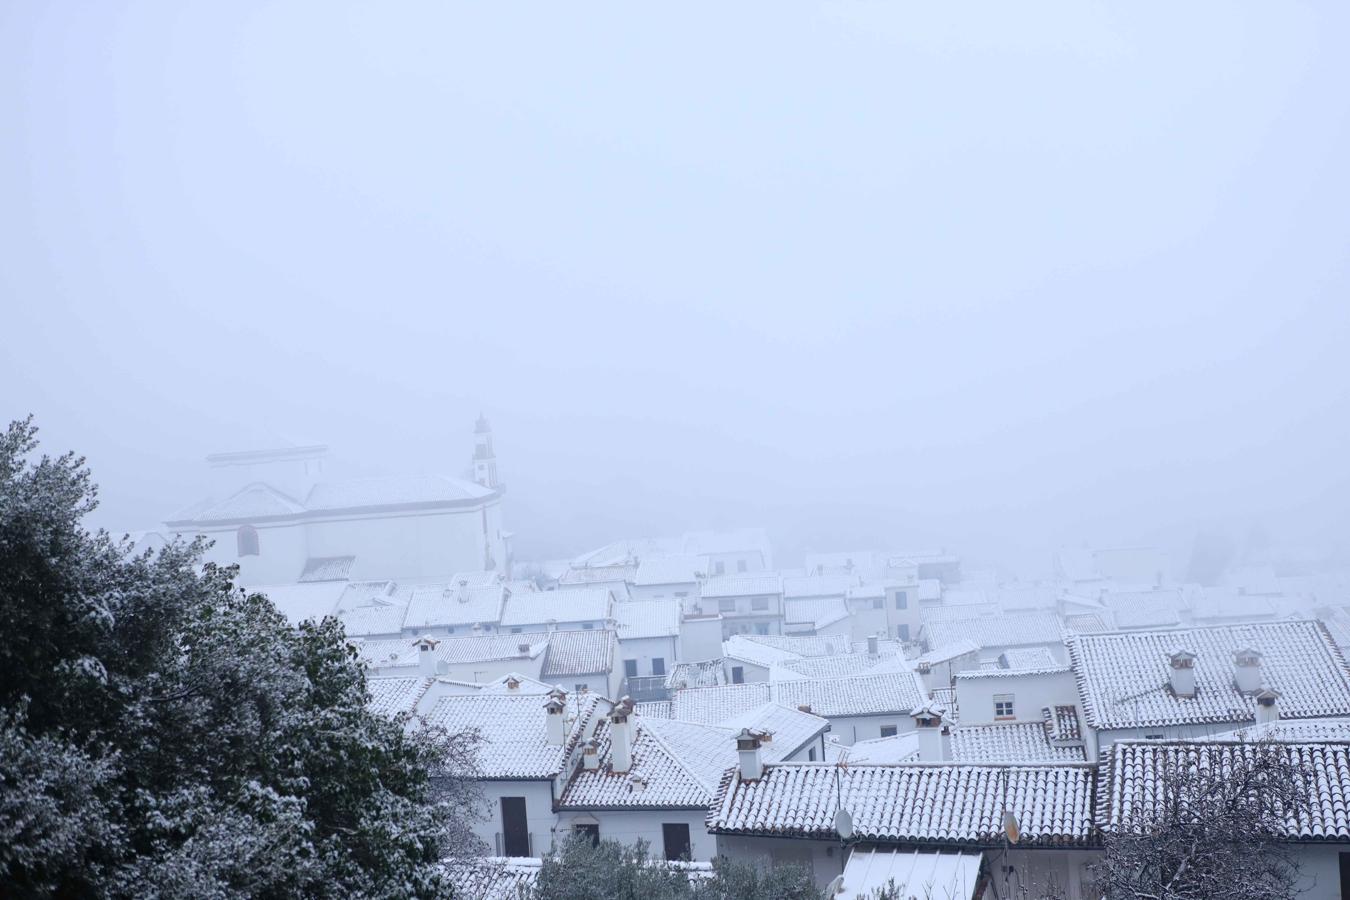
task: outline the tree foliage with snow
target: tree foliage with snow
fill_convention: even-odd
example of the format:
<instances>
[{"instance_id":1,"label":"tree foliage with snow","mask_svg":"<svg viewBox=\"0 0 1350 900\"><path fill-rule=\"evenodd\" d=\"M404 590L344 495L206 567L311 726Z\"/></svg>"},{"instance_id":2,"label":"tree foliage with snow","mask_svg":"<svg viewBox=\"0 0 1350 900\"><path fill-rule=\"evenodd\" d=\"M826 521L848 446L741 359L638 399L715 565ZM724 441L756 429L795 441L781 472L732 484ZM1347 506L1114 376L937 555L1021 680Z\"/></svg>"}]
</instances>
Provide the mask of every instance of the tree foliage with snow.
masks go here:
<instances>
[{"instance_id":1,"label":"tree foliage with snow","mask_svg":"<svg viewBox=\"0 0 1350 900\"><path fill-rule=\"evenodd\" d=\"M0 711L0 895L94 897L436 897L454 894L437 864L444 854L475 850L464 811L471 807L476 736L417 730L370 712L364 672L334 619L291 627L266 598L234 587L232 569L202 563L203 543L175 543L157 553L134 552L130 544L84 528L82 518L96 506L96 491L81 457L36 458L36 428L22 420L0 435Z\"/></svg>"},{"instance_id":2,"label":"tree foliage with snow","mask_svg":"<svg viewBox=\"0 0 1350 900\"><path fill-rule=\"evenodd\" d=\"M782 866L764 872L753 866L720 858L714 862L711 873L699 872L692 874L687 867L652 858L645 843L627 845L611 841L594 842L584 837L574 837L561 843L554 853L544 858L539 877L527 900L819 900L820 893L807 869L799 866Z\"/></svg>"},{"instance_id":3,"label":"tree foliage with snow","mask_svg":"<svg viewBox=\"0 0 1350 900\"><path fill-rule=\"evenodd\" d=\"M1197 744L1161 758L1155 781L1147 790L1157 802L1137 804L1137 810L1104 833L1104 856L1096 868L1098 886L1108 900L1198 900L1221 897L1237 900L1283 900L1294 896L1299 867L1287 841L1287 818L1307 803L1310 773L1299 767L1276 744L1256 743L1234 749L1221 744Z\"/></svg>"}]
</instances>

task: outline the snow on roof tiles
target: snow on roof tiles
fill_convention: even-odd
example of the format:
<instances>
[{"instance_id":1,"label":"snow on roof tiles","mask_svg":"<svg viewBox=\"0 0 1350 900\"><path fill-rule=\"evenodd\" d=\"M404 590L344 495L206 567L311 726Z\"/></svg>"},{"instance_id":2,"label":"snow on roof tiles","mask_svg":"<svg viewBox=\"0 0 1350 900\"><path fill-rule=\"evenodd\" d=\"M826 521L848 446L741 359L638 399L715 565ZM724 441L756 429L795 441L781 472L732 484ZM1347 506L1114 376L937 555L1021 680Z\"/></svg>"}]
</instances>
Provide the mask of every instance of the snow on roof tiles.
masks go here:
<instances>
[{"instance_id":1,"label":"snow on roof tiles","mask_svg":"<svg viewBox=\"0 0 1350 900\"><path fill-rule=\"evenodd\" d=\"M346 588L346 583L338 581L266 585L249 588L249 592L265 594L279 611L293 624L309 619L316 619L336 613L339 601Z\"/></svg>"},{"instance_id":2,"label":"snow on roof tiles","mask_svg":"<svg viewBox=\"0 0 1350 900\"><path fill-rule=\"evenodd\" d=\"M921 618L924 626L948 622L963 622L978 619L985 616L999 615L1001 611L996 603L990 603L930 606L923 609L921 613Z\"/></svg>"},{"instance_id":3,"label":"snow on roof tiles","mask_svg":"<svg viewBox=\"0 0 1350 900\"><path fill-rule=\"evenodd\" d=\"M1263 746L1244 742L1198 742L1119 741L1108 749L1100 777L1100 798L1097 814L1099 825L1105 830L1128 829L1130 822L1140 815L1146 821L1170 800L1165 772L1178 765L1227 769L1240 757L1265 751ZM1289 766L1306 771L1309 781L1305 802L1286 814L1283 837L1290 840L1327 841L1350 841L1350 743L1291 743L1270 745L1284 756Z\"/></svg>"},{"instance_id":4,"label":"snow on roof tiles","mask_svg":"<svg viewBox=\"0 0 1350 900\"><path fill-rule=\"evenodd\" d=\"M549 634L547 649L540 676L546 678L603 673L609 673L613 668L616 643L614 631L598 630L557 631Z\"/></svg>"},{"instance_id":5,"label":"snow on roof tiles","mask_svg":"<svg viewBox=\"0 0 1350 900\"><path fill-rule=\"evenodd\" d=\"M924 701L924 693L915 676L908 672L816 679L782 681L773 683L774 701L793 707L809 706L812 713L828 718L896 713L906 714Z\"/></svg>"},{"instance_id":6,"label":"snow on roof tiles","mask_svg":"<svg viewBox=\"0 0 1350 900\"><path fill-rule=\"evenodd\" d=\"M672 717L684 721L709 724L721 723L772 701L769 683L756 683L722 685L717 687L695 688L676 691L671 697Z\"/></svg>"},{"instance_id":7,"label":"snow on roof tiles","mask_svg":"<svg viewBox=\"0 0 1350 900\"><path fill-rule=\"evenodd\" d=\"M627 583L632 581L637 569L636 565L630 564L606 566L591 566L569 569L558 578L559 585L574 586L614 583Z\"/></svg>"},{"instance_id":8,"label":"snow on roof tiles","mask_svg":"<svg viewBox=\"0 0 1350 900\"><path fill-rule=\"evenodd\" d=\"M826 761L832 763L841 761L851 765L871 764L878 765L917 762L919 757L919 739L916 732L909 732L889 737L858 741L851 745L843 745L835 741L826 747Z\"/></svg>"},{"instance_id":9,"label":"snow on roof tiles","mask_svg":"<svg viewBox=\"0 0 1350 900\"><path fill-rule=\"evenodd\" d=\"M806 623L815 629L821 629L849 617L847 602L840 598L789 599L784 601L785 623Z\"/></svg>"},{"instance_id":10,"label":"snow on roof tiles","mask_svg":"<svg viewBox=\"0 0 1350 900\"><path fill-rule=\"evenodd\" d=\"M385 604L358 607L340 612L337 617L343 624L347 635L352 636L375 635L398 635L402 629L406 608L398 604Z\"/></svg>"},{"instance_id":11,"label":"snow on roof tiles","mask_svg":"<svg viewBox=\"0 0 1350 900\"><path fill-rule=\"evenodd\" d=\"M514 593L506 600L501 615L501 626L506 627L541 625L551 622L565 623L595 621L603 621L610 617L612 594L608 588L565 588L551 591Z\"/></svg>"},{"instance_id":12,"label":"snow on roof tiles","mask_svg":"<svg viewBox=\"0 0 1350 900\"><path fill-rule=\"evenodd\" d=\"M427 677L369 677L367 681L367 689L370 695L367 707L380 715L391 716L402 713L413 713L418 702L427 691L434 679Z\"/></svg>"},{"instance_id":13,"label":"snow on roof tiles","mask_svg":"<svg viewBox=\"0 0 1350 900\"><path fill-rule=\"evenodd\" d=\"M1350 684L1341 655L1320 622L1285 621L1212 626L1173 630L1082 635L1071 635L1067 641L1087 723L1097 729L1218 722L1241 722L1254 719L1255 705L1251 696L1239 692L1234 681L1234 651L1248 647L1260 650L1263 683L1280 693L1279 707L1282 718L1350 715ZM1168 654L1182 645L1196 654L1195 670L1196 696L1178 699L1168 686Z\"/></svg>"},{"instance_id":14,"label":"snow on roof tiles","mask_svg":"<svg viewBox=\"0 0 1350 900\"><path fill-rule=\"evenodd\" d=\"M735 768L726 774L706 822L710 833L805 837L837 841L834 824L839 795L852 815L856 840L951 846L1002 846L1005 840L1003 822L1005 808L1017 815L1023 846L1085 845L1092 839L1093 770L1087 765L1001 766L956 764L875 766L869 765L783 764L766 768L760 781L743 781Z\"/></svg>"},{"instance_id":15,"label":"snow on roof tiles","mask_svg":"<svg viewBox=\"0 0 1350 900\"><path fill-rule=\"evenodd\" d=\"M456 896L471 897L477 900L517 900L530 894L541 870L542 861L534 858L475 857L445 860L443 864L454 887Z\"/></svg>"},{"instance_id":16,"label":"snow on roof tiles","mask_svg":"<svg viewBox=\"0 0 1350 900\"><path fill-rule=\"evenodd\" d=\"M786 599L832 598L843 598L851 588L859 583L858 577L850 574L830 574L828 575L803 575L785 576L782 580L783 592Z\"/></svg>"},{"instance_id":17,"label":"snow on roof tiles","mask_svg":"<svg viewBox=\"0 0 1350 900\"><path fill-rule=\"evenodd\" d=\"M952 751L954 759L961 762L1003 763L1056 761L1069 762L1085 762L1085 753L1083 747L1055 746L1050 743L1045 725L1039 722L959 726L952 730Z\"/></svg>"},{"instance_id":18,"label":"snow on roof tiles","mask_svg":"<svg viewBox=\"0 0 1350 900\"><path fill-rule=\"evenodd\" d=\"M909 664L899 652L891 650L872 655L865 653L851 653L820 657L787 660L777 664L776 670L784 670L806 678L827 678L866 674L875 671L901 671L909 669Z\"/></svg>"},{"instance_id":19,"label":"snow on roof tiles","mask_svg":"<svg viewBox=\"0 0 1350 900\"><path fill-rule=\"evenodd\" d=\"M680 632L680 608L677 600L659 600L640 600L615 603L612 608L616 631L620 640L630 640L647 638L676 637Z\"/></svg>"},{"instance_id":20,"label":"snow on roof tiles","mask_svg":"<svg viewBox=\"0 0 1350 900\"><path fill-rule=\"evenodd\" d=\"M298 579L299 582L315 582L322 581L347 580L356 558L354 555L328 557L312 557L307 560Z\"/></svg>"},{"instance_id":21,"label":"snow on roof tiles","mask_svg":"<svg viewBox=\"0 0 1350 900\"><path fill-rule=\"evenodd\" d=\"M611 766L612 723L606 718L600 721L594 736L600 757L600 766L592 772L582 768L573 773L560 801L560 807L573 809L620 808L707 808L716 786L700 778L696 770L685 764L683 756L668 747L659 734L664 725L668 731L685 731L685 753L691 746L704 747L706 753L721 757L723 768L734 763L734 746L729 731L694 724L658 719L649 721L634 715L627 724L635 733L631 750L631 768L626 772L614 772Z\"/></svg>"},{"instance_id":22,"label":"snow on roof tiles","mask_svg":"<svg viewBox=\"0 0 1350 900\"><path fill-rule=\"evenodd\" d=\"M930 645L937 646L963 640L971 640L986 648L1058 643L1064 639L1059 616L1053 613L1024 613L1012 615L988 615L965 620L926 622L923 627Z\"/></svg>"},{"instance_id":23,"label":"snow on roof tiles","mask_svg":"<svg viewBox=\"0 0 1350 900\"><path fill-rule=\"evenodd\" d=\"M675 554L673 555L651 555L642 557L632 582L640 586L685 585L696 583L701 576L706 573L706 563L702 557L694 555Z\"/></svg>"},{"instance_id":24,"label":"snow on roof tiles","mask_svg":"<svg viewBox=\"0 0 1350 900\"><path fill-rule=\"evenodd\" d=\"M451 627L477 624L492 625L501 620L505 594L503 587L495 583L477 587L453 581L419 584L409 589L408 613L404 624L407 629L419 629L433 627Z\"/></svg>"},{"instance_id":25,"label":"snow on roof tiles","mask_svg":"<svg viewBox=\"0 0 1350 900\"><path fill-rule=\"evenodd\" d=\"M665 681L665 687L670 690L689 688L712 687L726 683L722 660L717 659L686 663L679 663L674 666Z\"/></svg>"},{"instance_id":26,"label":"snow on roof tiles","mask_svg":"<svg viewBox=\"0 0 1350 900\"><path fill-rule=\"evenodd\" d=\"M547 725L544 698L538 695L473 695L443 696L424 717L427 725L444 727L452 733L476 728L484 741L479 752L480 777L487 779L543 779L555 776L562 770L568 752L581 736L591 717L596 714L599 698L594 694L569 699L569 711L573 714L567 737L561 747L547 744Z\"/></svg>"},{"instance_id":27,"label":"snow on roof tiles","mask_svg":"<svg viewBox=\"0 0 1350 900\"><path fill-rule=\"evenodd\" d=\"M781 594L783 589L782 580L778 573L761 573L715 576L705 579L701 586L701 597L706 598L736 597Z\"/></svg>"},{"instance_id":28,"label":"snow on roof tiles","mask_svg":"<svg viewBox=\"0 0 1350 900\"><path fill-rule=\"evenodd\" d=\"M535 657L546 648L549 635L539 634L489 634L440 638L433 651L438 660L451 664L502 660L518 658L523 659ZM408 639L408 644L412 645L413 639ZM414 665L417 651L414 650ZM520 650L523 646L529 649Z\"/></svg>"}]
</instances>

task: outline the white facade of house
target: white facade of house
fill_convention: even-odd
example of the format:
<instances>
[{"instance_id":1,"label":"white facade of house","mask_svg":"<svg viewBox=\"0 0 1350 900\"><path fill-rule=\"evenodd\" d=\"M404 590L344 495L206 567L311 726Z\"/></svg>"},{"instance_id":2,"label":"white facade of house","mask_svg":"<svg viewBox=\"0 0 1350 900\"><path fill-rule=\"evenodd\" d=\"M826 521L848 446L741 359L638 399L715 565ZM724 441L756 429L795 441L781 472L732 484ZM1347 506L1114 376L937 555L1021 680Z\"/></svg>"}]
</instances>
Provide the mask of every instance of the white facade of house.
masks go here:
<instances>
[{"instance_id":1,"label":"white facade of house","mask_svg":"<svg viewBox=\"0 0 1350 900\"><path fill-rule=\"evenodd\" d=\"M1077 687L1071 669L1064 667L1048 670L1020 672L1005 670L971 671L957 674L954 681L962 725L987 724L999 722L1043 722L1045 709L1063 705L1075 705L1078 701Z\"/></svg>"}]
</instances>

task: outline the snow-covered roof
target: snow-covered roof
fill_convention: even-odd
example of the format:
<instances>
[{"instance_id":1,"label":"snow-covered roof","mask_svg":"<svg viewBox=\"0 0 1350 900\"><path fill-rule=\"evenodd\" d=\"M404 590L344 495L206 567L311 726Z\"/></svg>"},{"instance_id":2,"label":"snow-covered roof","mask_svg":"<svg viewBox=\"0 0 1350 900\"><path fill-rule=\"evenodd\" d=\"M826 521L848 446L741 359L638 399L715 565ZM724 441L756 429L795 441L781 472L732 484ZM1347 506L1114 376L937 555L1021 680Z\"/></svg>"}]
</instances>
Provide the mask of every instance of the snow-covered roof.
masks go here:
<instances>
[{"instance_id":1,"label":"snow-covered roof","mask_svg":"<svg viewBox=\"0 0 1350 900\"><path fill-rule=\"evenodd\" d=\"M568 753L582 735L591 717L596 713L600 699L594 694L569 698L570 723L562 747L548 744L545 699L538 695L487 695L473 694L441 697L423 717L428 725L443 727L453 733L476 728L483 741L478 754L480 777L488 779L544 779L557 775L562 769Z\"/></svg>"},{"instance_id":2,"label":"snow-covered roof","mask_svg":"<svg viewBox=\"0 0 1350 900\"><path fill-rule=\"evenodd\" d=\"M356 559L352 554L347 556L313 557L307 559L297 580L301 582L310 582L347 580Z\"/></svg>"},{"instance_id":3,"label":"snow-covered roof","mask_svg":"<svg viewBox=\"0 0 1350 900\"><path fill-rule=\"evenodd\" d=\"M649 638L676 637L680 632L680 608L678 600L657 599L620 602L613 605L612 610L616 631L620 640L629 640Z\"/></svg>"},{"instance_id":4,"label":"snow-covered roof","mask_svg":"<svg viewBox=\"0 0 1350 900\"><path fill-rule=\"evenodd\" d=\"M843 598L850 588L860 583L858 577L850 574L816 574L812 575L796 575L783 577L782 582L784 597L790 599L829 598Z\"/></svg>"},{"instance_id":5,"label":"snow-covered roof","mask_svg":"<svg viewBox=\"0 0 1350 900\"><path fill-rule=\"evenodd\" d=\"M716 598L782 594L782 579L778 573L759 573L712 576L702 582L700 589L702 598Z\"/></svg>"},{"instance_id":6,"label":"snow-covered roof","mask_svg":"<svg viewBox=\"0 0 1350 900\"><path fill-rule=\"evenodd\" d=\"M664 684L667 689L674 690L689 688L710 687L724 684L726 680L722 658L717 659L675 664L667 676Z\"/></svg>"},{"instance_id":7,"label":"snow-covered roof","mask_svg":"<svg viewBox=\"0 0 1350 900\"><path fill-rule=\"evenodd\" d=\"M536 657L547 648L549 635L543 634L484 634L486 635L452 636L439 639L433 651L437 659L448 664L456 664L513 659L528 659ZM407 639L410 647L414 639Z\"/></svg>"},{"instance_id":8,"label":"snow-covered roof","mask_svg":"<svg viewBox=\"0 0 1350 900\"><path fill-rule=\"evenodd\" d=\"M367 665L376 668L393 668L417 665L419 651L412 646L412 641L406 638L352 638L347 642L356 650L358 660Z\"/></svg>"},{"instance_id":9,"label":"snow-covered roof","mask_svg":"<svg viewBox=\"0 0 1350 900\"><path fill-rule=\"evenodd\" d=\"M549 633L547 649L541 671L541 677L546 678L607 673L613 669L616 641L614 632L607 629L559 631Z\"/></svg>"},{"instance_id":10,"label":"snow-covered roof","mask_svg":"<svg viewBox=\"0 0 1350 900\"><path fill-rule=\"evenodd\" d=\"M1161 813L1171 798L1165 773L1179 766L1225 771L1243 758L1267 751L1266 746L1243 742L1222 742L1118 741L1108 749L1100 776L1101 784L1097 818L1104 831L1126 828L1139 815L1146 821L1153 812ZM1281 743L1268 746L1283 756L1289 766L1306 772L1309 779L1303 803L1285 813L1283 838L1294 841L1350 841L1350 743Z\"/></svg>"},{"instance_id":11,"label":"snow-covered roof","mask_svg":"<svg viewBox=\"0 0 1350 900\"><path fill-rule=\"evenodd\" d=\"M923 627L930 645L937 646L969 639L984 648L1056 643L1063 641L1060 618L1055 613L1023 613L1010 615L990 615L972 619L940 622L926 622Z\"/></svg>"},{"instance_id":12,"label":"snow-covered roof","mask_svg":"<svg viewBox=\"0 0 1350 900\"><path fill-rule=\"evenodd\" d=\"M728 684L715 687L693 688L677 691L671 695L672 717L684 721L711 724L724 722L772 701L769 682Z\"/></svg>"},{"instance_id":13,"label":"snow-covered roof","mask_svg":"<svg viewBox=\"0 0 1350 900\"><path fill-rule=\"evenodd\" d=\"M1279 720L1262 724L1254 724L1206 738L1195 738L1195 740L1246 741L1270 741L1304 743L1317 742L1350 742L1350 718L1318 718L1314 719Z\"/></svg>"},{"instance_id":14,"label":"snow-covered roof","mask_svg":"<svg viewBox=\"0 0 1350 900\"><path fill-rule=\"evenodd\" d=\"M999 664L1002 668L1012 670L1039 670L1061 668L1062 666L1047 647L1040 646L1030 647L1010 647L1000 654Z\"/></svg>"},{"instance_id":15,"label":"snow-covered roof","mask_svg":"<svg viewBox=\"0 0 1350 900\"><path fill-rule=\"evenodd\" d=\"M573 586L631 582L637 570L635 563L605 566L590 566L578 568L571 568L560 576L558 580L559 585Z\"/></svg>"},{"instance_id":16,"label":"snow-covered roof","mask_svg":"<svg viewBox=\"0 0 1350 900\"><path fill-rule=\"evenodd\" d=\"M347 635L352 636L377 635L398 635L402 629L406 611L405 607L399 604L379 604L353 608L340 612L337 617L343 624Z\"/></svg>"},{"instance_id":17,"label":"snow-covered roof","mask_svg":"<svg viewBox=\"0 0 1350 900\"><path fill-rule=\"evenodd\" d=\"M929 897L947 900L973 900L978 883L982 859L982 853L904 851L859 849L850 854L843 875L839 891L835 896L841 900L868 900L887 890L886 896L905 898Z\"/></svg>"},{"instance_id":18,"label":"snow-covered roof","mask_svg":"<svg viewBox=\"0 0 1350 900\"><path fill-rule=\"evenodd\" d=\"M456 896L471 897L477 900L517 900L530 894L542 868L542 860L537 858L505 857L467 857L442 861L448 877L454 886Z\"/></svg>"},{"instance_id":19,"label":"snow-covered roof","mask_svg":"<svg viewBox=\"0 0 1350 900\"><path fill-rule=\"evenodd\" d=\"M1092 840L1093 770L1087 765L1002 766L957 764L857 765L841 766L817 763L768 765L759 781L743 781L735 768L726 773L706 823L711 833L801 837L838 841L833 821L840 802L851 813L856 840L946 846L1004 846L1004 809L1014 813L1021 831L1020 846L1082 846Z\"/></svg>"},{"instance_id":20,"label":"snow-covered roof","mask_svg":"<svg viewBox=\"0 0 1350 900\"><path fill-rule=\"evenodd\" d=\"M633 584L641 586L683 585L694 584L706 571L706 564L704 558L696 555L674 554L670 555L648 555L642 557L633 579Z\"/></svg>"},{"instance_id":21,"label":"snow-covered roof","mask_svg":"<svg viewBox=\"0 0 1350 900\"><path fill-rule=\"evenodd\" d=\"M1234 681L1234 651L1251 647L1260 650L1263 685L1278 691L1280 715L1285 718L1350 715L1350 683L1341 654L1322 625L1312 621L1284 621L1211 626L1172 630L1068 636L1067 642L1087 723L1097 729L1217 722L1241 722L1255 718L1254 698L1239 691ZM1179 698L1169 689L1168 655L1181 646L1195 654L1195 697Z\"/></svg>"},{"instance_id":22,"label":"snow-covered roof","mask_svg":"<svg viewBox=\"0 0 1350 900\"><path fill-rule=\"evenodd\" d=\"M1054 746L1050 742L1046 726L1039 722L958 726L952 730L952 754L954 759L961 762L1005 763L1054 761L1081 762L1085 761L1085 752L1082 746Z\"/></svg>"},{"instance_id":23,"label":"snow-covered roof","mask_svg":"<svg viewBox=\"0 0 1350 900\"><path fill-rule=\"evenodd\" d=\"M950 622L961 622L1002 614L998 604L990 602L986 603L955 605L949 605L945 603L941 605L925 607L921 613L921 619L924 626Z\"/></svg>"},{"instance_id":24,"label":"snow-covered roof","mask_svg":"<svg viewBox=\"0 0 1350 900\"><path fill-rule=\"evenodd\" d=\"M745 635L733 635L723 642L723 652L725 657L739 662L745 662L764 667L789 660L802 658L800 653L751 640Z\"/></svg>"},{"instance_id":25,"label":"snow-covered roof","mask_svg":"<svg viewBox=\"0 0 1350 900\"><path fill-rule=\"evenodd\" d=\"M850 642L846 635L763 635L747 634L736 636L746 642L769 648L799 657L813 657L831 655L849 651Z\"/></svg>"},{"instance_id":26,"label":"snow-covered roof","mask_svg":"<svg viewBox=\"0 0 1350 900\"><path fill-rule=\"evenodd\" d=\"M907 671L910 667L909 662L896 650L886 650L874 655L863 652L855 652L828 656L785 660L775 665L772 677L830 678L884 671Z\"/></svg>"},{"instance_id":27,"label":"snow-covered roof","mask_svg":"<svg viewBox=\"0 0 1350 900\"><path fill-rule=\"evenodd\" d=\"M411 713L435 679L428 677L369 677L367 681L367 688L371 698L366 705L370 710L382 715L391 716L402 713Z\"/></svg>"},{"instance_id":28,"label":"snow-covered roof","mask_svg":"<svg viewBox=\"0 0 1350 900\"><path fill-rule=\"evenodd\" d=\"M249 588L250 593L264 593L292 625L308 619L316 619L336 613L339 601L345 591L346 583L339 581L317 582L264 585Z\"/></svg>"},{"instance_id":29,"label":"snow-covered roof","mask_svg":"<svg viewBox=\"0 0 1350 900\"><path fill-rule=\"evenodd\" d=\"M556 590L527 593L514 592L506 600L501 615L501 625L505 627L542 625L550 622L567 623L574 622L603 621L610 617L612 594L608 588L563 588Z\"/></svg>"},{"instance_id":30,"label":"snow-covered roof","mask_svg":"<svg viewBox=\"0 0 1350 900\"><path fill-rule=\"evenodd\" d=\"M425 583L410 587L408 609L404 627L411 629L495 624L500 621L506 592L499 582L474 587L465 578L459 582L454 581Z\"/></svg>"},{"instance_id":31,"label":"snow-covered roof","mask_svg":"<svg viewBox=\"0 0 1350 900\"><path fill-rule=\"evenodd\" d=\"M847 745L834 741L827 744L825 762L843 762L852 765L865 764L882 765L917 762L919 758L919 739L917 733L912 731L890 737L858 741L851 745Z\"/></svg>"},{"instance_id":32,"label":"snow-covered roof","mask_svg":"<svg viewBox=\"0 0 1350 900\"><path fill-rule=\"evenodd\" d=\"M773 683L773 699L780 703L794 707L809 706L811 713L828 718L890 714L906 714L925 700L920 684L912 673L902 672L830 678L781 681Z\"/></svg>"},{"instance_id":33,"label":"snow-covered roof","mask_svg":"<svg viewBox=\"0 0 1350 900\"><path fill-rule=\"evenodd\" d=\"M633 715L627 724L635 733L631 749L631 766L627 772L613 772L611 756L612 724L606 717L599 722L594 737L600 759L600 767L590 772L581 767L573 773L559 803L561 808L577 809L632 808L706 808L715 792L720 771L735 763L734 743L731 730L684 722Z\"/></svg>"},{"instance_id":34,"label":"snow-covered roof","mask_svg":"<svg viewBox=\"0 0 1350 900\"><path fill-rule=\"evenodd\" d=\"M937 665L966 655L978 653L980 649L979 645L969 639L963 639L936 646L916 659L916 664L925 663L929 665Z\"/></svg>"},{"instance_id":35,"label":"snow-covered roof","mask_svg":"<svg viewBox=\"0 0 1350 900\"><path fill-rule=\"evenodd\" d=\"M1279 613L1272 597L1243 593L1236 587L1206 587L1192 595L1190 602L1192 616L1197 620L1249 620L1274 618Z\"/></svg>"},{"instance_id":36,"label":"snow-covered roof","mask_svg":"<svg viewBox=\"0 0 1350 900\"><path fill-rule=\"evenodd\" d=\"M749 552L759 553L764 566L771 565L771 546L766 533L762 528L744 528L724 531L687 531L681 538L682 552L686 554L704 555Z\"/></svg>"},{"instance_id":37,"label":"snow-covered roof","mask_svg":"<svg viewBox=\"0 0 1350 900\"><path fill-rule=\"evenodd\" d=\"M846 600L835 597L826 598L790 599L784 601L784 618L786 623L807 623L814 629L821 629L847 618L849 611Z\"/></svg>"}]
</instances>

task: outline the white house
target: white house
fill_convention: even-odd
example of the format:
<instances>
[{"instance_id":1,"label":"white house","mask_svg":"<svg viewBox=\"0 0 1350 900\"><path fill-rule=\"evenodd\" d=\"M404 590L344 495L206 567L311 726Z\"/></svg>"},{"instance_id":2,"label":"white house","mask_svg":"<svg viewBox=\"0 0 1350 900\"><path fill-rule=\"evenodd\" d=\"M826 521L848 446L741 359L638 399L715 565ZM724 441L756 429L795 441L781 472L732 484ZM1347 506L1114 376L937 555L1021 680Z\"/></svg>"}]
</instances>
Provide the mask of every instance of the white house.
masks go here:
<instances>
[{"instance_id":1,"label":"white house","mask_svg":"<svg viewBox=\"0 0 1350 900\"><path fill-rule=\"evenodd\" d=\"M548 683L562 685L565 690L579 694L587 692L598 692L612 700L618 696L621 674L616 665L617 640L613 631L608 629L594 629L571 631L556 631L548 634L547 647L539 677Z\"/></svg>"},{"instance_id":2,"label":"white house","mask_svg":"<svg viewBox=\"0 0 1350 900\"><path fill-rule=\"evenodd\" d=\"M438 474L350 480L325 480L327 448L319 445L209 455L214 484L211 496L177 513L164 523L169 532L212 539L206 559L221 564L238 564L241 584L289 583L327 571L357 580L431 577L451 572L479 570L509 571L509 541L502 522L502 485L498 482L487 423L480 419L475 454L488 454L475 482Z\"/></svg>"},{"instance_id":3,"label":"white house","mask_svg":"<svg viewBox=\"0 0 1350 900\"><path fill-rule=\"evenodd\" d=\"M711 612L714 608L722 616L724 638L736 634L778 634L782 633L783 599L782 579L777 573L762 573L750 575L709 576L702 584L700 594L703 609Z\"/></svg>"},{"instance_id":4,"label":"white house","mask_svg":"<svg viewBox=\"0 0 1350 900\"><path fill-rule=\"evenodd\" d=\"M638 687L652 684L661 686L658 693L664 694L664 680L679 658L681 615L679 601L674 599L633 601L615 604L613 610L623 677L631 685L621 689L620 693L640 699Z\"/></svg>"},{"instance_id":5,"label":"white house","mask_svg":"<svg viewBox=\"0 0 1350 900\"><path fill-rule=\"evenodd\" d=\"M697 599L699 595L698 583L707 573L707 561L703 557L685 554L654 555L642 556L636 570L630 589L633 599Z\"/></svg>"},{"instance_id":6,"label":"white house","mask_svg":"<svg viewBox=\"0 0 1350 900\"><path fill-rule=\"evenodd\" d=\"M501 613L500 629L505 632L515 634L547 631L553 629L584 630L605 628L611 621L611 608L614 602L612 590L601 587L574 587L545 591L528 592L514 591L506 599Z\"/></svg>"}]
</instances>

